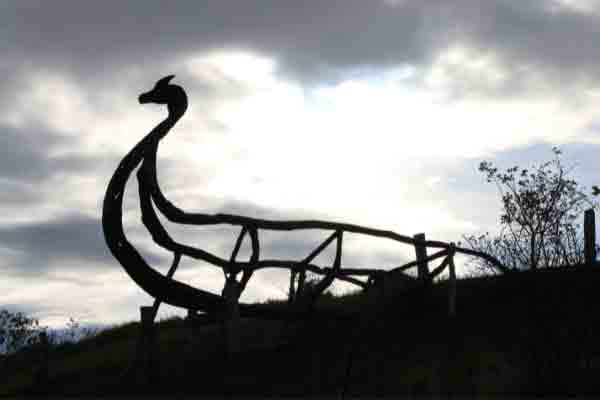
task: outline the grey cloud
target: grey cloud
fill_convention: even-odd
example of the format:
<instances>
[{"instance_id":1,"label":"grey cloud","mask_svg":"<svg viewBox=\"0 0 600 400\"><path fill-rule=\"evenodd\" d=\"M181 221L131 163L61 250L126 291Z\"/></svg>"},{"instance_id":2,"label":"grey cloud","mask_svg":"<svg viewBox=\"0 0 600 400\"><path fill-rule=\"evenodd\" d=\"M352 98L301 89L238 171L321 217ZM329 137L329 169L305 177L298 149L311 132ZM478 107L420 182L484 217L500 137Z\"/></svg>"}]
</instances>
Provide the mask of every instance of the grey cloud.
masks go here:
<instances>
[{"instance_id":1,"label":"grey cloud","mask_svg":"<svg viewBox=\"0 0 600 400\"><path fill-rule=\"evenodd\" d=\"M4 260L7 271L17 275L28 275L45 274L59 269L64 271L74 267L67 266L76 264L85 269L92 269L100 265L109 265L118 266L105 244L100 219L80 214L73 214L45 221L17 224L0 228L0 247L10 251L10 257ZM145 251L145 255L150 263L158 263L164 260L151 254L148 258Z\"/></svg>"},{"instance_id":2,"label":"grey cloud","mask_svg":"<svg viewBox=\"0 0 600 400\"><path fill-rule=\"evenodd\" d=\"M20 268L36 268L40 265L48 265L65 260L72 259L90 262L109 262L109 251L104 246L100 222L98 219L81 215L71 215L59 219L40 222L35 222L0 228L0 244L4 247L17 252L20 256L19 264Z\"/></svg>"},{"instance_id":3,"label":"grey cloud","mask_svg":"<svg viewBox=\"0 0 600 400\"><path fill-rule=\"evenodd\" d=\"M71 154L56 156L51 155L51 150L57 146L67 144L73 139L53 131L41 125L31 125L20 128L16 128L6 125L0 125L0 176L3 180L12 181L36 183L64 171L76 171L81 172L92 167L97 161L93 158L88 158Z\"/></svg>"},{"instance_id":4,"label":"grey cloud","mask_svg":"<svg viewBox=\"0 0 600 400\"><path fill-rule=\"evenodd\" d=\"M284 72L300 78L319 79L335 78L343 70L427 62L440 49L457 40L477 43L493 51L497 47L528 59L559 65L575 59L595 61L598 53L592 46L597 28L594 19L568 14L549 14L543 7L499 0L482 3L468 0L449 3L436 1L402 2L393 7L383 2L366 2L358 0L336 0L324 2L234 1L171 2L168 7L162 2L155 0L141 3L108 1L99 3L81 3L69 1L56 1L50 4L26 1L1 6L3 30L9 34L0 49L5 57L19 64L36 65L52 65L76 74L87 80L101 76L110 80L111 70L99 66L136 66L146 70L185 54L224 48L249 49L276 57L283 64ZM572 40L578 40L582 46L562 46ZM582 64L571 61L569 65L575 67Z\"/></svg>"},{"instance_id":5,"label":"grey cloud","mask_svg":"<svg viewBox=\"0 0 600 400\"><path fill-rule=\"evenodd\" d=\"M4 180L0 180L0 204L5 207L13 207L17 206L21 207L34 205L39 202L39 195L32 185L12 181L2 179Z\"/></svg>"},{"instance_id":6,"label":"grey cloud","mask_svg":"<svg viewBox=\"0 0 600 400\"><path fill-rule=\"evenodd\" d=\"M72 137L64 136L39 124L31 124L18 128L6 125L0 124L0 203L6 210L18 208L22 210L27 207L34 207L48 201L45 197L48 182L54 177L61 174L65 174L71 177L89 175L98 165L98 157L91 155L79 155L74 152L53 154L53 150L59 147L78 145Z\"/></svg>"},{"instance_id":7,"label":"grey cloud","mask_svg":"<svg viewBox=\"0 0 600 400\"><path fill-rule=\"evenodd\" d=\"M0 304L0 308L13 312L22 312L29 316L37 317L42 315L46 318L51 317L58 317L66 320L69 315L67 314L56 305L46 302L34 302L30 301L16 304L12 303L4 303Z\"/></svg>"},{"instance_id":8,"label":"grey cloud","mask_svg":"<svg viewBox=\"0 0 600 400\"><path fill-rule=\"evenodd\" d=\"M465 43L486 51L500 54L514 75L528 74L529 67L553 77L568 72L570 79L580 77L598 79L597 67L600 57L595 41L600 29L597 18L564 10L551 12L547 1L531 2L458 0L450 3L436 0L399 2L394 7L383 1L338 0L323 2L236 1L170 2L168 6L155 0L143 2L122 2L110 1L91 3L60 1L42 4L30 1L6 3L1 6L3 31L9 35L0 47L4 57L18 64L53 66L76 74L86 81L100 77L107 81L115 71L111 67L135 66L148 70L182 55L222 48L249 49L276 57L282 64L285 74L312 81L337 77L343 71L406 64L418 65L430 62L440 50L454 43ZM511 81L518 84L518 77Z\"/></svg>"},{"instance_id":9,"label":"grey cloud","mask_svg":"<svg viewBox=\"0 0 600 400\"><path fill-rule=\"evenodd\" d=\"M596 42L600 29L598 16L575 13L567 9L550 11L549 2L521 2L501 1L479 2L466 0L446 5L444 14L458 26L458 39L481 50L498 56L509 73L508 86L513 90L526 87L528 81L544 82L550 86L569 85L576 83L591 84L598 81L599 77L597 66L600 61L600 54Z\"/></svg>"}]
</instances>

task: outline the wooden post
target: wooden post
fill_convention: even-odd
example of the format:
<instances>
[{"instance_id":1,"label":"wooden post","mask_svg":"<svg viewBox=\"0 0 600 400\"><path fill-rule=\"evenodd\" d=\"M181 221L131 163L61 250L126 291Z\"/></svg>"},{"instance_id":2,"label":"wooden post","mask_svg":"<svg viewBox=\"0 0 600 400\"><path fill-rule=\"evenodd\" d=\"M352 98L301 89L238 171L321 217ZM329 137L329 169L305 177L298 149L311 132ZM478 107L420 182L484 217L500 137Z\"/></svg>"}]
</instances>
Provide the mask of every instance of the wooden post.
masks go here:
<instances>
[{"instance_id":1,"label":"wooden post","mask_svg":"<svg viewBox=\"0 0 600 400\"><path fill-rule=\"evenodd\" d=\"M225 307L222 324L223 329L224 349L226 359L230 359L232 355L239 351L239 331L240 315L239 306L240 284L233 278L228 278L225 283L225 286L222 292L222 296L225 302Z\"/></svg>"},{"instance_id":2,"label":"wooden post","mask_svg":"<svg viewBox=\"0 0 600 400\"><path fill-rule=\"evenodd\" d=\"M593 265L596 260L596 256L595 217L595 213L593 209L587 209L584 214L584 246L585 264L589 266Z\"/></svg>"},{"instance_id":3,"label":"wooden post","mask_svg":"<svg viewBox=\"0 0 600 400\"><path fill-rule=\"evenodd\" d=\"M139 355L141 363L142 373L145 379L151 381L155 376L153 369L154 367L154 351L156 336L154 323L155 311L155 306L140 306L141 322L141 354Z\"/></svg>"},{"instance_id":4,"label":"wooden post","mask_svg":"<svg viewBox=\"0 0 600 400\"><path fill-rule=\"evenodd\" d=\"M195 316L196 312L195 310L191 309L187 309L187 311L186 320L190 320Z\"/></svg>"},{"instance_id":5,"label":"wooden post","mask_svg":"<svg viewBox=\"0 0 600 400\"><path fill-rule=\"evenodd\" d=\"M449 308L448 310L449 316L453 317L456 312L456 276L454 258L455 252L454 248L454 244L452 244L448 257L449 257L449 276L448 299L448 304Z\"/></svg>"},{"instance_id":6,"label":"wooden post","mask_svg":"<svg viewBox=\"0 0 600 400\"><path fill-rule=\"evenodd\" d=\"M292 268L290 271L289 294L288 302L290 303L290 304L294 302L296 294L295 282L297 273Z\"/></svg>"},{"instance_id":7,"label":"wooden post","mask_svg":"<svg viewBox=\"0 0 600 400\"><path fill-rule=\"evenodd\" d=\"M296 297L299 298L303 296L303 293L306 281L306 269L302 269L299 274L298 282L296 292Z\"/></svg>"},{"instance_id":8,"label":"wooden post","mask_svg":"<svg viewBox=\"0 0 600 400\"><path fill-rule=\"evenodd\" d=\"M415 248L418 271L418 277L419 281L424 282L428 280L429 276L428 263L424 261L427 257L427 250L424 244L419 243L415 243ZM413 236L413 239L418 242L424 242L426 239L424 233L420 233Z\"/></svg>"},{"instance_id":9,"label":"wooden post","mask_svg":"<svg viewBox=\"0 0 600 400\"><path fill-rule=\"evenodd\" d=\"M35 372L34 380L35 382L36 390L43 392L46 388L48 382L49 368L49 358L50 342L46 331L41 331L39 337L39 346L40 356L38 368Z\"/></svg>"}]
</instances>

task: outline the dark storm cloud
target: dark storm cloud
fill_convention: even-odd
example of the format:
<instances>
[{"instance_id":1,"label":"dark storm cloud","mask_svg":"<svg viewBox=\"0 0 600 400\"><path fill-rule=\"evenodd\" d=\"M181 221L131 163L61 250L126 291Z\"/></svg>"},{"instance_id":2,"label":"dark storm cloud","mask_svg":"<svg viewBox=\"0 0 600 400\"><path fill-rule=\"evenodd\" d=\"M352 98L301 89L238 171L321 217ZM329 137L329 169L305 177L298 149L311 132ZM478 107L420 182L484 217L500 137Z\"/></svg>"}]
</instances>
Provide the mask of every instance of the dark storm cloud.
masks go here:
<instances>
[{"instance_id":1,"label":"dark storm cloud","mask_svg":"<svg viewBox=\"0 0 600 400\"><path fill-rule=\"evenodd\" d=\"M41 125L31 125L19 128L0 124L0 179L6 181L13 181L35 183L39 182L61 172L68 171L83 171L92 167L97 160L93 157L85 157L74 155L52 155L51 152L54 147L67 144L74 139L59 134Z\"/></svg>"},{"instance_id":2,"label":"dark storm cloud","mask_svg":"<svg viewBox=\"0 0 600 400\"><path fill-rule=\"evenodd\" d=\"M52 151L58 146L75 145L73 137L64 136L45 127L41 124L30 124L23 127L17 128L0 123L0 204L6 208L17 207L32 207L42 204L45 200L43 196L45 185L49 180L57 175L66 173L72 176L89 174L98 164L98 157L91 155L82 156L73 153L52 155Z\"/></svg>"},{"instance_id":3,"label":"dark storm cloud","mask_svg":"<svg viewBox=\"0 0 600 400\"><path fill-rule=\"evenodd\" d=\"M473 0L441 1L379 1L343 0L300 2L262 1L242 1L165 2L156 0L140 2L78 2L68 1L38 2L24 0L0 5L2 25L5 39L0 46L5 62L30 65L48 64L83 74L89 79L111 72L98 65L152 67L183 54L225 48L250 49L276 57L282 62L286 72L297 77L313 79L331 77L347 69L425 63L450 44L458 42L469 44L486 51L496 52L508 61L515 74L523 73L530 67L552 74L567 72L573 77L598 77L597 66L600 61L600 53L595 42L600 29L597 18L563 9L551 9L549 1L523 2L500 0L482 2Z\"/></svg>"},{"instance_id":4,"label":"dark storm cloud","mask_svg":"<svg viewBox=\"0 0 600 400\"><path fill-rule=\"evenodd\" d=\"M119 266L110 253L104 242L100 219L80 214L75 214L44 221L18 224L0 228L0 249L9 251L3 261L6 270L15 275L33 275L44 274L57 268L68 270L74 268L88 269L97 264ZM163 259L144 252L149 263L160 263Z\"/></svg>"},{"instance_id":5,"label":"dark storm cloud","mask_svg":"<svg viewBox=\"0 0 600 400\"><path fill-rule=\"evenodd\" d=\"M600 30L597 18L563 9L551 9L550 2L519 2L500 0L482 2L473 0L441 1L383 1L341 0L300 2L223 0L196 2L165 2L156 0L140 2L80 2L66 1L38 2L24 0L0 5L3 38L0 48L6 64L53 67L76 73L88 80L100 77L109 78L113 67L138 66L147 70L182 55L223 48L253 50L280 59L285 73L310 80L336 77L341 72L359 68L375 68L401 64L417 65L430 62L440 50L454 43L463 43L501 55L515 74L531 74L530 67L552 74L568 72L571 77L596 78L600 54L595 42Z\"/></svg>"},{"instance_id":6,"label":"dark storm cloud","mask_svg":"<svg viewBox=\"0 0 600 400\"><path fill-rule=\"evenodd\" d=\"M0 228L0 244L3 248L15 251L17 261L13 268L51 268L54 263L69 260L75 260L98 263L111 263L111 257L103 242L101 227L99 219L80 215L71 215L59 219L22 224Z\"/></svg>"},{"instance_id":7,"label":"dark storm cloud","mask_svg":"<svg viewBox=\"0 0 600 400\"><path fill-rule=\"evenodd\" d=\"M382 3L340 0L324 2L235 1L171 2L167 5L160 0L140 2L120 2L84 3L68 1L58 1L51 4L27 1L3 5L2 10L4 31L9 34L1 49L3 53L34 63L39 60L70 68L81 66L97 68L97 63L106 63L150 65L178 54L222 48L248 48L294 59L293 65L312 64L319 60L312 68L350 62L356 59L379 61L382 46L390 39L402 49L403 54L418 52L422 46L407 45L412 41L421 18L415 18L416 9L397 11L386 6ZM353 40L353 46L348 46L348 39Z\"/></svg>"},{"instance_id":8,"label":"dark storm cloud","mask_svg":"<svg viewBox=\"0 0 600 400\"><path fill-rule=\"evenodd\" d=\"M546 81L550 84L596 83L600 77L597 66L600 62L600 53L597 43L600 27L598 16L575 12L565 7L550 7L551 1L517 2L504 0L480 2L468 0L447 3L441 14L447 21L456 24L457 40L489 54L495 54L501 60L511 76L508 80L515 90L526 86L528 80Z\"/></svg>"}]
</instances>

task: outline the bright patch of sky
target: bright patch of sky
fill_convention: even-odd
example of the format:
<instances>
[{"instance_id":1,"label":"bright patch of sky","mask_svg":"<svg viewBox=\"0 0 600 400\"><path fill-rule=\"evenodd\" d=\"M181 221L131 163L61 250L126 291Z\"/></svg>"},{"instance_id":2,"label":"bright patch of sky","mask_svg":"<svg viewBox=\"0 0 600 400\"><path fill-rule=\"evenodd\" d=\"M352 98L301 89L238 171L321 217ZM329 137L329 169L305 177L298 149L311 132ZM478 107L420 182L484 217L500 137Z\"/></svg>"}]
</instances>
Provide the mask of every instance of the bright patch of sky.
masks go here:
<instances>
[{"instance_id":1,"label":"bright patch of sky","mask_svg":"<svg viewBox=\"0 0 600 400\"><path fill-rule=\"evenodd\" d=\"M566 9L575 12L585 14L597 14L600 10L600 1L596 0L551 0L550 5L551 9L559 9L557 10Z\"/></svg>"}]
</instances>

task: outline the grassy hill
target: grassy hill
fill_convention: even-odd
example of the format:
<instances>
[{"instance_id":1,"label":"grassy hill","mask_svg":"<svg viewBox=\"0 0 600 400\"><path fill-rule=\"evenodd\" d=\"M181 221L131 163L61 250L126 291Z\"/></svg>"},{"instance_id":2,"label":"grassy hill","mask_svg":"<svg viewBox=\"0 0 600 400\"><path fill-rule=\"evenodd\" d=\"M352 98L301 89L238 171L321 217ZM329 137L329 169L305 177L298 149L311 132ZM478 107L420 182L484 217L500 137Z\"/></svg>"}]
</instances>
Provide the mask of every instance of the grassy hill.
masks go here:
<instances>
[{"instance_id":1,"label":"grassy hill","mask_svg":"<svg viewBox=\"0 0 600 400\"><path fill-rule=\"evenodd\" d=\"M318 312L336 316L329 318L318 317L286 325L275 321L243 320L241 330L242 351L227 363L223 357L220 332L217 326L196 327L192 332L180 318L158 324L155 375L149 383L141 374L122 375L133 358L139 326L133 323L109 330L79 343L58 346L50 350L49 381L44 388L32 383L38 355L32 348L3 359L0 383L0 395L47 392L54 394L144 394L161 395L180 394L235 395L336 395L424 394L451 393L472 395L495 394L592 394L600 392L600 342L596 337L600 324L600 266L525 272L504 276L459 280L457 287L457 315L451 318L447 314L447 288L445 282L437 283L425 293L415 290L383 296L376 294L324 298L318 305Z\"/></svg>"}]
</instances>

